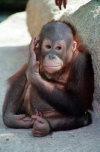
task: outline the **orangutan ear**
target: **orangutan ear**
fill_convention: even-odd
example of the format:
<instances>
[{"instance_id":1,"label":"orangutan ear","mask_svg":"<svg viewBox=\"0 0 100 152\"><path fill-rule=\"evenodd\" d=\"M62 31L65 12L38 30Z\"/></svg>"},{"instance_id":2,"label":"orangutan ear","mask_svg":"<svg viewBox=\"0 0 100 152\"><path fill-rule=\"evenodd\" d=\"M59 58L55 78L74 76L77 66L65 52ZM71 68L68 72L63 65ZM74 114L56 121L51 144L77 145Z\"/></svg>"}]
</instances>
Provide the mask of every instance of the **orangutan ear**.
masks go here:
<instances>
[{"instance_id":1,"label":"orangutan ear","mask_svg":"<svg viewBox=\"0 0 100 152\"><path fill-rule=\"evenodd\" d=\"M73 41L72 51L75 52L77 49L76 50L77 46L77 42L75 41Z\"/></svg>"}]
</instances>

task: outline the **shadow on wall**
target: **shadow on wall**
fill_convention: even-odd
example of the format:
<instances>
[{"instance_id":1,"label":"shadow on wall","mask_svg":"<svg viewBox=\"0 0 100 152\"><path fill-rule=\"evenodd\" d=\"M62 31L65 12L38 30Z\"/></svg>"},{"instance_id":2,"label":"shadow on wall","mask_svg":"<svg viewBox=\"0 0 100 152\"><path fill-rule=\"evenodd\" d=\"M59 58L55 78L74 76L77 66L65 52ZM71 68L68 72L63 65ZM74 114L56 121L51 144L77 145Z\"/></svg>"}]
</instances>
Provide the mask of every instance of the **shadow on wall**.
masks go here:
<instances>
[{"instance_id":1,"label":"shadow on wall","mask_svg":"<svg viewBox=\"0 0 100 152\"><path fill-rule=\"evenodd\" d=\"M14 13L20 12L21 11L25 11L26 5L28 0L24 0L20 1L16 0L0 0L0 22L2 22L4 20L10 15Z\"/></svg>"},{"instance_id":2,"label":"shadow on wall","mask_svg":"<svg viewBox=\"0 0 100 152\"><path fill-rule=\"evenodd\" d=\"M20 0L22 1L14 0L0 0L0 11L20 11L25 10L26 6L26 4L28 0Z\"/></svg>"}]
</instances>

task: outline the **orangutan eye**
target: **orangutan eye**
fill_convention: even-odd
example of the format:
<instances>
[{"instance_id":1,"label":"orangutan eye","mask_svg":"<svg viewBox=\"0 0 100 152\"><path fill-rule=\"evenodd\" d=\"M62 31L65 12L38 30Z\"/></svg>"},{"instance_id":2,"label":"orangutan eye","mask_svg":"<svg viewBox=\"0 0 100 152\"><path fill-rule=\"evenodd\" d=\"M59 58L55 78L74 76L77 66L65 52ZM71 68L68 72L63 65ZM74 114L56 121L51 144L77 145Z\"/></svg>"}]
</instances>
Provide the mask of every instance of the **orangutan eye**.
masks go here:
<instances>
[{"instance_id":1,"label":"orangutan eye","mask_svg":"<svg viewBox=\"0 0 100 152\"><path fill-rule=\"evenodd\" d=\"M51 46L49 45L44 46L48 49L51 49Z\"/></svg>"},{"instance_id":2,"label":"orangutan eye","mask_svg":"<svg viewBox=\"0 0 100 152\"><path fill-rule=\"evenodd\" d=\"M56 49L57 50L61 50L63 48L61 46L57 46Z\"/></svg>"}]
</instances>

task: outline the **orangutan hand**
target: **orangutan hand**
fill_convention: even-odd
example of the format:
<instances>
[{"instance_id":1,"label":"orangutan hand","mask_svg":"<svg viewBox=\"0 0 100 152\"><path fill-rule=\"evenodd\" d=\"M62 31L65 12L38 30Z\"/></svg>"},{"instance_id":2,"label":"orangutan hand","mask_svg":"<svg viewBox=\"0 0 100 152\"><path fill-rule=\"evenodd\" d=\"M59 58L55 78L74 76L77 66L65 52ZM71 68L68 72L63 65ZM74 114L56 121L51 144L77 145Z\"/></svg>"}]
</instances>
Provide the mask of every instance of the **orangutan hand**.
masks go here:
<instances>
[{"instance_id":1,"label":"orangutan hand","mask_svg":"<svg viewBox=\"0 0 100 152\"><path fill-rule=\"evenodd\" d=\"M61 7L63 4L64 8L66 8L67 0L55 0L56 5L58 6L61 11Z\"/></svg>"}]
</instances>

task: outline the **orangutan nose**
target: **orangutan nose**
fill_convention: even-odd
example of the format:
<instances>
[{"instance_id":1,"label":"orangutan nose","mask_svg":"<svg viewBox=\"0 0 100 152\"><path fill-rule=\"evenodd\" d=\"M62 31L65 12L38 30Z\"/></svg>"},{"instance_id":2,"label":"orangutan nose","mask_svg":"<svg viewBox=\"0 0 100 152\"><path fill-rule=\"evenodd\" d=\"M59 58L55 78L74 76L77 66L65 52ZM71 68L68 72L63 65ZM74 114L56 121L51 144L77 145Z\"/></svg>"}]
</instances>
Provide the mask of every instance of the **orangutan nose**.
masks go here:
<instances>
[{"instance_id":1,"label":"orangutan nose","mask_svg":"<svg viewBox=\"0 0 100 152\"><path fill-rule=\"evenodd\" d=\"M49 54L49 59L51 60L56 58L54 54Z\"/></svg>"}]
</instances>

